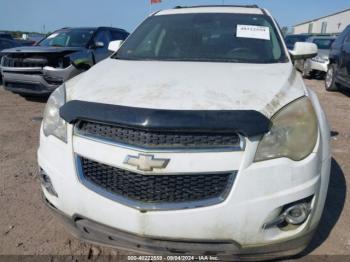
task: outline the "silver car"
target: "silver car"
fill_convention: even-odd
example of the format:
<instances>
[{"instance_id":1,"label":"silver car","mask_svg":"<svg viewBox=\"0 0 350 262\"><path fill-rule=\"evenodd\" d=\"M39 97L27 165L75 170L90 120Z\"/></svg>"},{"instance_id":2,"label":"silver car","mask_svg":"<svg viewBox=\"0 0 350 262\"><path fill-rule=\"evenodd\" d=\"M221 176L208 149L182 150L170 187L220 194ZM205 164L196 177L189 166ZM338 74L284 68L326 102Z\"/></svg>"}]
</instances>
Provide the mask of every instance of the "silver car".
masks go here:
<instances>
[{"instance_id":1,"label":"silver car","mask_svg":"<svg viewBox=\"0 0 350 262\"><path fill-rule=\"evenodd\" d=\"M329 63L329 57L330 49L332 45L336 38L335 36L313 36L308 38L306 42L315 43L318 47L318 54L316 57L309 59L296 61L296 68L301 71L304 78L314 77L319 76L324 77L327 71Z\"/></svg>"}]
</instances>

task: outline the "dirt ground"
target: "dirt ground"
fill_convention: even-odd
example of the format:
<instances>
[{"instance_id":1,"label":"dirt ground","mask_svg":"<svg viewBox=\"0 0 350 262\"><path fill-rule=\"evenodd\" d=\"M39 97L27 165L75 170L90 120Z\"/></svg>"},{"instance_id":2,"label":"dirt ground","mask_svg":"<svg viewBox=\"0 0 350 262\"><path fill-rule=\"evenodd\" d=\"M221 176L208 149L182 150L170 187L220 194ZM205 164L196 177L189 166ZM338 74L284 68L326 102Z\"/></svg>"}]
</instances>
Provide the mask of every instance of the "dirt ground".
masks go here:
<instances>
[{"instance_id":1,"label":"dirt ground","mask_svg":"<svg viewBox=\"0 0 350 262\"><path fill-rule=\"evenodd\" d=\"M50 214L41 200L39 182L36 176L37 169L36 156L40 123L40 119L45 105L43 101L29 101L18 95L5 91L0 86L0 255L91 255L107 255L117 256L122 253L111 249L95 246L78 241L65 231L63 226ZM305 254L322 255L350 255L350 194L346 187L350 182L350 92L329 93L324 90L323 81L317 80L306 80L306 84L316 91L326 112L332 128L332 143L334 159L332 165L332 170L329 193L324 214L318 232Z\"/></svg>"}]
</instances>

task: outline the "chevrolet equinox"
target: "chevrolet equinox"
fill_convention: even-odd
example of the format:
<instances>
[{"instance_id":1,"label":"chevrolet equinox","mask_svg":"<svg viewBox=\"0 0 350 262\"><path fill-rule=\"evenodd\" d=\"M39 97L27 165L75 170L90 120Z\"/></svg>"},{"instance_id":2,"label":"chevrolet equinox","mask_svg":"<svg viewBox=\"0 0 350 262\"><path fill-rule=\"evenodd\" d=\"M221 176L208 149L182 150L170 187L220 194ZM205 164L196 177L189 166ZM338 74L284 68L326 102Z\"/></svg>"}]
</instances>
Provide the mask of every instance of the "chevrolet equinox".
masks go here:
<instances>
[{"instance_id":1,"label":"chevrolet equinox","mask_svg":"<svg viewBox=\"0 0 350 262\"><path fill-rule=\"evenodd\" d=\"M38 156L44 201L64 221L74 235L84 240L123 249L153 254L180 254L229 256L241 259L267 259L300 253L310 241L319 223L324 206L329 181L331 156L329 142L330 133L326 117L314 92L307 87L293 65L296 60L311 58L317 55L317 45L297 42L292 50L288 51L277 23L267 10L254 6L196 6L160 11L149 16L124 42L114 41L108 47L116 53L86 72L64 83L52 94L47 103L41 129Z\"/></svg>"}]
</instances>

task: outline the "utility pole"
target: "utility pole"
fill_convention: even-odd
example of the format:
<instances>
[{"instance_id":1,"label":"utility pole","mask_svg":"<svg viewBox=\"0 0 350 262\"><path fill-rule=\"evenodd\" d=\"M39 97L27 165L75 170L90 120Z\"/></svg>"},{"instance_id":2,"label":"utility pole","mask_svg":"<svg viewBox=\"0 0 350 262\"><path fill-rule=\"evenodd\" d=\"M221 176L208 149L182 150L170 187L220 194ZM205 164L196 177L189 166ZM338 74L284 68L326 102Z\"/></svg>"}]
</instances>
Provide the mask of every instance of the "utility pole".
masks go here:
<instances>
[{"instance_id":1,"label":"utility pole","mask_svg":"<svg viewBox=\"0 0 350 262\"><path fill-rule=\"evenodd\" d=\"M152 4L150 0L146 0L147 3L149 8L148 13L148 15L150 15L152 11Z\"/></svg>"}]
</instances>

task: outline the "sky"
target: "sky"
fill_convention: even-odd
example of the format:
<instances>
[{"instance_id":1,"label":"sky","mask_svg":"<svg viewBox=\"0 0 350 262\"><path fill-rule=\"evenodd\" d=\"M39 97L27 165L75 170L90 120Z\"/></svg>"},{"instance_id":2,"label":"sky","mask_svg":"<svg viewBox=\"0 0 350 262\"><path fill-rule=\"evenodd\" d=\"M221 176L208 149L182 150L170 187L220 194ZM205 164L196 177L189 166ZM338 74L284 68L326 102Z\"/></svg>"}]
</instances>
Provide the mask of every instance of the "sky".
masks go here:
<instances>
[{"instance_id":1,"label":"sky","mask_svg":"<svg viewBox=\"0 0 350 262\"><path fill-rule=\"evenodd\" d=\"M162 0L161 4L152 5L151 10L149 4L150 0L0 0L0 30L11 30L45 32L53 31L63 27L88 26L112 26L122 28L131 32L148 15L150 11L156 11L160 9L165 9L180 5L187 5L230 4L256 4L269 10L281 26L291 26L295 24L346 9L350 7L350 0L254 0L251 1L241 0Z\"/></svg>"}]
</instances>

